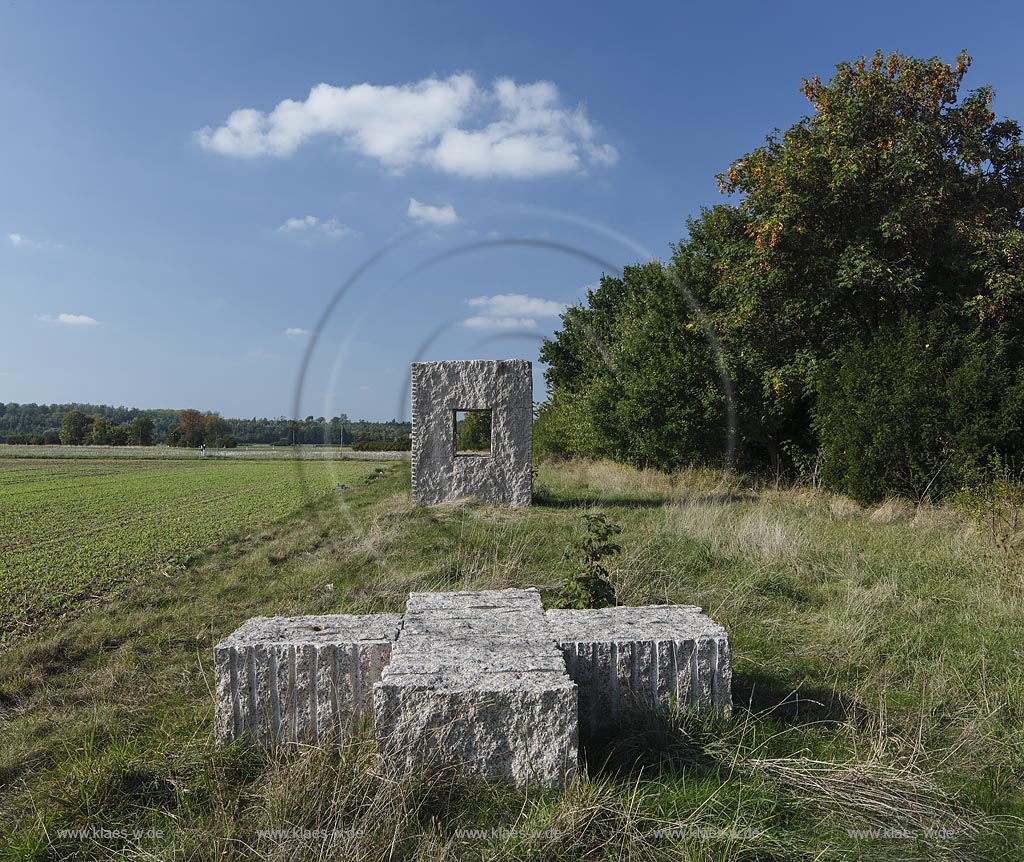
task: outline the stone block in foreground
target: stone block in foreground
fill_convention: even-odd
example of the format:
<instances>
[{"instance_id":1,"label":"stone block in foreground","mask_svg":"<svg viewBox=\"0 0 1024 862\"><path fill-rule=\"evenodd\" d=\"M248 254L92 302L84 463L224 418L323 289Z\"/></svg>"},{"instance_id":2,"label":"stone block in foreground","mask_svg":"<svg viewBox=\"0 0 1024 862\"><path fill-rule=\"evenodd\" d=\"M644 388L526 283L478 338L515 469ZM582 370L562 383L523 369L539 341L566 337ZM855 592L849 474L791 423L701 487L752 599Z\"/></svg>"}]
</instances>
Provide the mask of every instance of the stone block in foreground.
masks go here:
<instances>
[{"instance_id":1,"label":"stone block in foreground","mask_svg":"<svg viewBox=\"0 0 1024 862\"><path fill-rule=\"evenodd\" d=\"M372 720L372 688L387 664L401 624L402 614L255 617L214 647L216 697L215 734L218 744L225 744L246 733L265 744L281 741L317 742L357 727L366 718Z\"/></svg>"},{"instance_id":2,"label":"stone block in foreground","mask_svg":"<svg viewBox=\"0 0 1024 862\"><path fill-rule=\"evenodd\" d=\"M560 788L574 774L577 763L577 689L566 673L563 656L555 646L537 590L410 594L402 632L374 695L378 749L384 769L401 774L419 768L453 766L468 775L496 781Z\"/></svg>"},{"instance_id":3,"label":"stone block in foreground","mask_svg":"<svg viewBox=\"0 0 1024 862\"><path fill-rule=\"evenodd\" d=\"M683 707L714 708L728 713L731 709L731 654L727 632L696 607L688 606L617 607L593 610L548 610L547 617L552 633L563 654L568 673L578 687L580 727L591 731L614 725L616 719L631 706L667 707L673 699Z\"/></svg>"}]
</instances>

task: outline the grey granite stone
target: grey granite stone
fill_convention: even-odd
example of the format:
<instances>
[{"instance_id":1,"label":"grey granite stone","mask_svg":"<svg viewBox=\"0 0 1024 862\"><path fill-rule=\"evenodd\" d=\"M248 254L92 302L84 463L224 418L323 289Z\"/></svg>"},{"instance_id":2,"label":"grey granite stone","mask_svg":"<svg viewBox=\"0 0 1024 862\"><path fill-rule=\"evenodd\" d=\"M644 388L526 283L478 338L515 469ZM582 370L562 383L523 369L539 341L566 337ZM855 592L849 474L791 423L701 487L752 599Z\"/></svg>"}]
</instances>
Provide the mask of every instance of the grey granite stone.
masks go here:
<instances>
[{"instance_id":1,"label":"grey granite stone","mask_svg":"<svg viewBox=\"0 0 1024 862\"><path fill-rule=\"evenodd\" d=\"M246 733L262 743L325 741L373 720L383 768L399 774L428 766L453 766L470 775L520 785L561 786L576 772L578 729L610 729L634 707L662 709L674 700L685 707L731 709L731 655L726 631L693 606L616 607L598 610L543 610L537 590L511 590L410 594L405 614L338 615L251 619L215 647L216 739L222 745Z\"/></svg>"},{"instance_id":2,"label":"grey granite stone","mask_svg":"<svg viewBox=\"0 0 1024 862\"><path fill-rule=\"evenodd\" d=\"M577 689L566 674L561 654L556 649L537 590L503 590L441 594L411 593L402 633L374 696L378 750L386 770L399 773L423 767L452 766L469 775L521 785L562 786L575 773L577 758Z\"/></svg>"},{"instance_id":3,"label":"grey granite stone","mask_svg":"<svg viewBox=\"0 0 1024 862\"><path fill-rule=\"evenodd\" d=\"M518 507L530 505L532 497L532 364L525 360L470 361L412 363L412 498L416 505L431 505L464 498L474 498L486 503ZM489 455L457 455L455 449L454 412L475 409L491 409L491 451Z\"/></svg>"},{"instance_id":4,"label":"grey granite stone","mask_svg":"<svg viewBox=\"0 0 1024 862\"><path fill-rule=\"evenodd\" d=\"M264 744L280 741L315 742L344 732L372 717L372 688L390 658L392 647L402 622L401 614L379 614L362 616L342 615L306 616L291 618L252 618L214 647L216 699L215 734L218 744L225 744L243 734L250 734Z\"/></svg>"},{"instance_id":5,"label":"grey granite stone","mask_svg":"<svg viewBox=\"0 0 1024 862\"><path fill-rule=\"evenodd\" d=\"M592 731L613 726L624 711L636 705L666 708L673 699L684 707L715 708L727 713L731 710L731 656L727 633L695 606L649 606L645 607L617 607L594 610L548 610L547 617L554 637L563 653L569 675L579 686L579 714L582 727Z\"/></svg>"}]
</instances>

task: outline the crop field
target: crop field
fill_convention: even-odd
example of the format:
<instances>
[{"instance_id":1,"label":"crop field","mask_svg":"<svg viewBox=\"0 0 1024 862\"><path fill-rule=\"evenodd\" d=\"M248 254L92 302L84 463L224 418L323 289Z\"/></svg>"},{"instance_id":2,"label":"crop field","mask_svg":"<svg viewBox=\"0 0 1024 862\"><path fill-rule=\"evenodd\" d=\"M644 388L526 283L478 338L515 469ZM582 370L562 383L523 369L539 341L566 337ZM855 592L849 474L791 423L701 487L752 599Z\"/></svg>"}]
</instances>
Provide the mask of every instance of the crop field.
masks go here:
<instances>
[{"instance_id":1,"label":"crop field","mask_svg":"<svg viewBox=\"0 0 1024 862\"><path fill-rule=\"evenodd\" d=\"M372 463L334 462L289 463L285 462L165 461L0 459L0 638L32 625L35 621L69 609L128 577L146 575L184 560L207 547L243 530L255 528L295 511L308 499L321 496L340 484L360 479L377 469Z\"/></svg>"}]
</instances>

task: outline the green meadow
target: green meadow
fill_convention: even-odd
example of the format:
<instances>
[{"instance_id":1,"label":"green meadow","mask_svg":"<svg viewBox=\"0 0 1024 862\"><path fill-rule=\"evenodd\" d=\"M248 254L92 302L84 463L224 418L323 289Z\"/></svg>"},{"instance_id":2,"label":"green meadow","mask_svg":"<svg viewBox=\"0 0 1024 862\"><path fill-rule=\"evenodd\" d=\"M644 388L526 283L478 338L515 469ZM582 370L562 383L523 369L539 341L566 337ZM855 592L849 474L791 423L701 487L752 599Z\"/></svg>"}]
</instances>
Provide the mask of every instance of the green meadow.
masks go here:
<instances>
[{"instance_id":1,"label":"green meadow","mask_svg":"<svg viewBox=\"0 0 1024 862\"><path fill-rule=\"evenodd\" d=\"M415 509L410 505L408 464L310 464L302 486L291 463L82 463L2 465L6 620L33 620L11 630L0 664L0 841L9 859L679 860L1014 859L1024 841L1024 578L1020 567L949 510L892 501L872 509L811 488L784 489L709 472L652 473L601 462L542 464L533 508L516 511L475 505ZM549 601L573 563L571 550L586 513L602 513L623 528L610 572L621 604L696 603L730 631L734 658L734 713L728 718L679 712L638 721L612 739L585 739L584 768L564 793L480 786L446 773L388 779L375 771L372 734L365 732L328 749L294 748L267 753L240 743L219 751L213 744L212 646L253 614L401 611L408 591L536 585ZM46 538L63 547L96 547L99 562L108 547L130 540L131 565L66 568L48 597L47 563L30 568L16 603L7 598L13 559L44 559ZM140 504L152 516L131 521Z\"/></svg>"}]
</instances>

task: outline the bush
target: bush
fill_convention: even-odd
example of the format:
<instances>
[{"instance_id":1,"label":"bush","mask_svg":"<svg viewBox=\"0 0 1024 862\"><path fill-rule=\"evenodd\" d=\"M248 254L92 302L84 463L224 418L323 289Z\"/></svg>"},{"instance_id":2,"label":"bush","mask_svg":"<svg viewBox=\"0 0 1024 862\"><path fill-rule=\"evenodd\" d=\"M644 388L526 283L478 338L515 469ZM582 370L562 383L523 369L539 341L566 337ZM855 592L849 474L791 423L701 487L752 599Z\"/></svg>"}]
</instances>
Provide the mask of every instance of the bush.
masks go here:
<instances>
[{"instance_id":1,"label":"bush","mask_svg":"<svg viewBox=\"0 0 1024 862\"><path fill-rule=\"evenodd\" d=\"M1024 473L994 458L985 474L952 495L950 502L957 512L976 527L978 531L1009 558L1019 558L1024 548Z\"/></svg>"},{"instance_id":2,"label":"bush","mask_svg":"<svg viewBox=\"0 0 1024 862\"><path fill-rule=\"evenodd\" d=\"M411 439L405 439L396 441L378 441L360 440L353 443L351 447L353 451L407 451L411 450Z\"/></svg>"},{"instance_id":3,"label":"bush","mask_svg":"<svg viewBox=\"0 0 1024 862\"><path fill-rule=\"evenodd\" d=\"M842 353L836 369L824 375L815 412L815 422L824 456L822 475L825 484L867 505L894 494L915 499L941 499L963 487L995 457L1014 458L1024 453L1024 374L1002 338L981 332L963 333L952 326L908 320L879 331L868 344L857 344Z\"/></svg>"},{"instance_id":4,"label":"bush","mask_svg":"<svg viewBox=\"0 0 1024 862\"><path fill-rule=\"evenodd\" d=\"M10 445L54 445L59 443L59 437L53 432L47 432L44 434L17 434L9 435L4 439L0 438L0 442L4 442Z\"/></svg>"},{"instance_id":5,"label":"bush","mask_svg":"<svg viewBox=\"0 0 1024 862\"><path fill-rule=\"evenodd\" d=\"M551 456L556 458L591 457L597 455L597 442L590 410L582 395L566 392L553 395L550 400L538 406L533 429L533 457Z\"/></svg>"},{"instance_id":6,"label":"bush","mask_svg":"<svg viewBox=\"0 0 1024 862\"><path fill-rule=\"evenodd\" d=\"M601 560L621 553L621 546L610 539L621 532L621 526L609 521L604 514L585 514L584 519L586 535L580 540L572 544L571 548L580 559L580 568L566 575L556 603L557 607L571 609L601 608L617 604L614 589L608 578L608 572Z\"/></svg>"}]
</instances>

